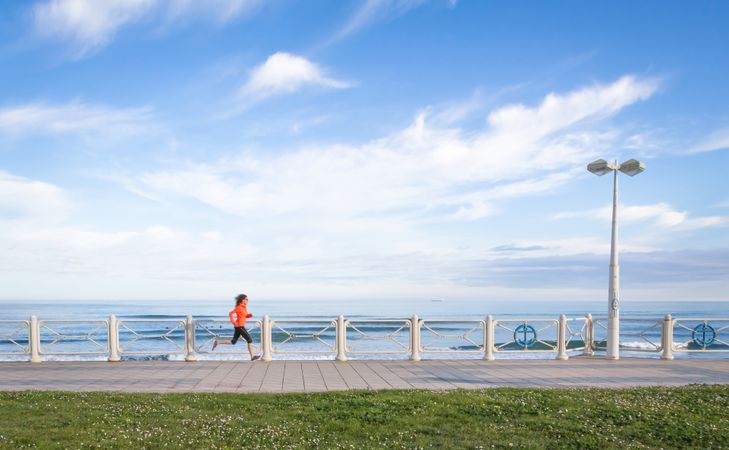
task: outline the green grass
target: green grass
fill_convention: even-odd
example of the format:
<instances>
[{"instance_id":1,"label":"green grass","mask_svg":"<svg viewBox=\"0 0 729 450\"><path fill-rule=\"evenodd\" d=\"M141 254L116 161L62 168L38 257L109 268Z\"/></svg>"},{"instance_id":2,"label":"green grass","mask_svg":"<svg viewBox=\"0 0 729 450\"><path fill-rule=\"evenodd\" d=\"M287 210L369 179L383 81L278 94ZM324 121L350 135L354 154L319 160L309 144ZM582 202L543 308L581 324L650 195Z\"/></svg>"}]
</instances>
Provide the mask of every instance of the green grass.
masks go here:
<instances>
[{"instance_id":1,"label":"green grass","mask_svg":"<svg viewBox=\"0 0 729 450\"><path fill-rule=\"evenodd\" d=\"M308 394L138 394L23 392L0 392L0 448L38 447L45 448L204 448L499 448L525 447L532 448L729 448L729 386L690 386L679 388L646 388L619 390L589 389L495 389L475 391L360 391Z\"/></svg>"}]
</instances>

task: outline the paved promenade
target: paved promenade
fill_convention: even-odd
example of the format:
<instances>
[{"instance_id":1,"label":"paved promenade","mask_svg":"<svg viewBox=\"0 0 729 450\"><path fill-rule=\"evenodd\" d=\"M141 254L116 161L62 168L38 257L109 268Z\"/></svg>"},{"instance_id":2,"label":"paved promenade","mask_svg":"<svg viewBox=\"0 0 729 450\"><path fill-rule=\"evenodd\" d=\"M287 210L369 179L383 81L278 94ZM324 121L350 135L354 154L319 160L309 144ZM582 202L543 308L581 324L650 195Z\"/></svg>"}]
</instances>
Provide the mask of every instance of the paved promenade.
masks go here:
<instances>
[{"instance_id":1,"label":"paved promenade","mask_svg":"<svg viewBox=\"0 0 729 450\"><path fill-rule=\"evenodd\" d=\"M438 389L512 387L623 387L657 385L684 385L694 383L729 384L729 360L685 360L665 361L654 359L622 359L618 361L578 357L566 361L544 360L502 360L491 362L476 360L410 362L406 361L296 361L250 362L210 361L190 363L153 361L145 362L46 362L38 364L23 362L0 362L0 390L40 390L162 392L309 392L357 389Z\"/></svg>"}]
</instances>

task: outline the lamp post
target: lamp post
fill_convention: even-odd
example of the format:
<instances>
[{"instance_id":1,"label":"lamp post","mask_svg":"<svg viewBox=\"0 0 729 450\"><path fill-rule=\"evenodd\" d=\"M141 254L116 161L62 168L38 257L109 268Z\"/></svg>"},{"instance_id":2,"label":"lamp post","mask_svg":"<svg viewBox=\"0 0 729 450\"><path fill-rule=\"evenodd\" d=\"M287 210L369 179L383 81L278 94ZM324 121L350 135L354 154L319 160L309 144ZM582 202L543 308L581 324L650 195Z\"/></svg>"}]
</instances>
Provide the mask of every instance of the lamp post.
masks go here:
<instances>
[{"instance_id":1,"label":"lamp post","mask_svg":"<svg viewBox=\"0 0 729 450\"><path fill-rule=\"evenodd\" d=\"M607 358L615 360L619 359L619 277L618 246L617 225L618 183L617 172L620 171L632 177L645 170L645 165L637 160L631 159L618 165L616 160L612 165L602 158L591 163L587 167L589 172L601 176L613 171L613 194L611 248L608 303Z\"/></svg>"}]
</instances>

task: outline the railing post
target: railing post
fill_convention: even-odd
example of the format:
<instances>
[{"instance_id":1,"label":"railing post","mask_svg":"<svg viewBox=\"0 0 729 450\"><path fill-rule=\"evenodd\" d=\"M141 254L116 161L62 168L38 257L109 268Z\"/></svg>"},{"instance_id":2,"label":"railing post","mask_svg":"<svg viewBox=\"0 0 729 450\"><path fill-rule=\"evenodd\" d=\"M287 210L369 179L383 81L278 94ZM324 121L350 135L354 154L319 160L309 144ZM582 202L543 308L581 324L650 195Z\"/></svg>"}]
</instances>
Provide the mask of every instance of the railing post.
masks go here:
<instances>
[{"instance_id":1,"label":"railing post","mask_svg":"<svg viewBox=\"0 0 729 450\"><path fill-rule=\"evenodd\" d=\"M566 317L563 313L559 318L558 327L558 353L556 359L561 360L567 360L568 356L566 350L567 342L566 338L567 328L567 321Z\"/></svg>"},{"instance_id":2,"label":"railing post","mask_svg":"<svg viewBox=\"0 0 729 450\"><path fill-rule=\"evenodd\" d=\"M495 359L493 354L494 344L494 327L493 318L491 314L487 315L484 333L485 333L484 340L484 344L485 354L484 359L488 361L492 361Z\"/></svg>"},{"instance_id":3,"label":"railing post","mask_svg":"<svg viewBox=\"0 0 729 450\"><path fill-rule=\"evenodd\" d=\"M108 339L110 352L107 360L110 362L116 362L120 361L119 350L118 345L119 341L118 336L118 324L117 319L115 315L111 315L108 324L109 328Z\"/></svg>"},{"instance_id":4,"label":"railing post","mask_svg":"<svg viewBox=\"0 0 729 450\"><path fill-rule=\"evenodd\" d=\"M417 315L413 315L411 319L411 355L410 360L415 361L421 361L420 348L420 323L419 319Z\"/></svg>"},{"instance_id":5,"label":"railing post","mask_svg":"<svg viewBox=\"0 0 729 450\"><path fill-rule=\"evenodd\" d=\"M588 313L586 316L585 329L585 334L583 337L584 344L583 355L588 356L593 356L593 351L592 346L593 340L594 324L592 314Z\"/></svg>"},{"instance_id":6,"label":"railing post","mask_svg":"<svg viewBox=\"0 0 729 450\"><path fill-rule=\"evenodd\" d=\"M192 315L188 315L186 319L185 330L185 335L186 353L185 362L193 362L197 361L197 357L195 353L195 326Z\"/></svg>"},{"instance_id":7,"label":"railing post","mask_svg":"<svg viewBox=\"0 0 729 450\"><path fill-rule=\"evenodd\" d=\"M346 338L345 321L343 315L339 315L337 320L336 333L336 346L337 350L336 361L346 361Z\"/></svg>"},{"instance_id":8,"label":"railing post","mask_svg":"<svg viewBox=\"0 0 729 450\"><path fill-rule=\"evenodd\" d=\"M269 317L266 313L263 318L261 334L262 352L262 360L268 362L272 360L271 352L272 340L272 326Z\"/></svg>"},{"instance_id":9,"label":"railing post","mask_svg":"<svg viewBox=\"0 0 729 450\"><path fill-rule=\"evenodd\" d=\"M35 363L40 363L41 361L39 354L40 340L40 334L37 317L33 314L30 319L30 328L29 332L31 357L30 362Z\"/></svg>"},{"instance_id":10,"label":"railing post","mask_svg":"<svg viewBox=\"0 0 729 450\"><path fill-rule=\"evenodd\" d=\"M662 343L663 349L661 359L668 360L673 360L673 320L670 314L666 314L664 318L662 332Z\"/></svg>"}]
</instances>

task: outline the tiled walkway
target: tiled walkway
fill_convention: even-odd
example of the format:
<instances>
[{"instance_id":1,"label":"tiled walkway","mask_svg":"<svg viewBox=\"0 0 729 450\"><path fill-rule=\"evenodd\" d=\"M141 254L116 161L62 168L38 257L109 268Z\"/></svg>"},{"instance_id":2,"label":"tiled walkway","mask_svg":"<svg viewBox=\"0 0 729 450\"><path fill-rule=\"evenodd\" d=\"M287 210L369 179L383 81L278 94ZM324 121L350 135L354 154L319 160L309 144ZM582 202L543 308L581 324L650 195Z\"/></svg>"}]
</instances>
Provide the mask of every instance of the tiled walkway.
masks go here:
<instances>
[{"instance_id":1,"label":"tiled walkway","mask_svg":"<svg viewBox=\"0 0 729 450\"><path fill-rule=\"evenodd\" d=\"M568 361L544 360L499 360L491 362L476 360L411 362L407 361L310 361L236 362L227 361L183 362L46 362L38 364L23 362L0 362L0 390L58 390L81 391L168 392L308 392L356 389L375 389L412 388L435 389L510 387L622 387L656 385L682 385L694 383L729 384L729 360L692 360L622 359L614 362L595 358L573 358Z\"/></svg>"}]
</instances>

